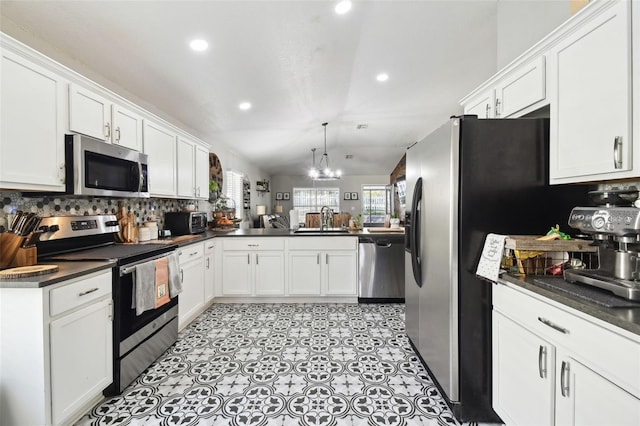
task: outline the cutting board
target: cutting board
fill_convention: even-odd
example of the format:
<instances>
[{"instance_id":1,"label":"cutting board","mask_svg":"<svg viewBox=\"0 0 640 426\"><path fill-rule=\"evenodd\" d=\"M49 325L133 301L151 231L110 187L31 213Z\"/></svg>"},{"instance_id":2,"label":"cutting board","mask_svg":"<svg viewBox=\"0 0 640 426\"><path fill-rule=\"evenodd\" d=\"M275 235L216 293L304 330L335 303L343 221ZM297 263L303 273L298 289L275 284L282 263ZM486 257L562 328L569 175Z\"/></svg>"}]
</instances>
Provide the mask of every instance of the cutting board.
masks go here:
<instances>
[{"instance_id":1,"label":"cutting board","mask_svg":"<svg viewBox=\"0 0 640 426\"><path fill-rule=\"evenodd\" d=\"M403 227L399 228L390 228L380 227L376 227L374 228L367 228L367 231L371 233L390 233L394 232L401 233L405 232Z\"/></svg>"},{"instance_id":2,"label":"cutting board","mask_svg":"<svg viewBox=\"0 0 640 426\"><path fill-rule=\"evenodd\" d=\"M59 269L58 265L33 265L31 266L27 266L7 269L0 271L0 280L15 279L24 278L47 274L57 272Z\"/></svg>"}]
</instances>

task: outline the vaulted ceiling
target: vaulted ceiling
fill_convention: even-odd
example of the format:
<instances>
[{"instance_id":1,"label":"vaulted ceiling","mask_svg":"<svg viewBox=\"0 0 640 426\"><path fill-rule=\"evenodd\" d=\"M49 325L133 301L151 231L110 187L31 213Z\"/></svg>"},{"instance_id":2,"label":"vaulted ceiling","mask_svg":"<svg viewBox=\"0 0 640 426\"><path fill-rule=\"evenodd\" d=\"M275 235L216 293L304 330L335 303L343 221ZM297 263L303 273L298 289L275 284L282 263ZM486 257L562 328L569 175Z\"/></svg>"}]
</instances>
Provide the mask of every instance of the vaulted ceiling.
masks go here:
<instances>
[{"instance_id":1,"label":"vaulted ceiling","mask_svg":"<svg viewBox=\"0 0 640 426\"><path fill-rule=\"evenodd\" d=\"M336 15L332 1L105 1L1 1L0 6L3 22L47 44L69 61L66 65L80 64L150 105L161 115L168 116L207 142L223 143L271 175L303 175L311 164L311 148L323 149L323 122L327 122L327 145L331 166L342 169L345 175L389 174L409 145L425 136L453 115L462 112L457 101L496 70L496 0L355 1L348 14ZM192 52L188 42L196 37L208 40L209 48L203 52ZM246 100L253 108L242 112L237 106ZM387 72L389 80L379 83L375 76Z\"/></svg>"}]
</instances>

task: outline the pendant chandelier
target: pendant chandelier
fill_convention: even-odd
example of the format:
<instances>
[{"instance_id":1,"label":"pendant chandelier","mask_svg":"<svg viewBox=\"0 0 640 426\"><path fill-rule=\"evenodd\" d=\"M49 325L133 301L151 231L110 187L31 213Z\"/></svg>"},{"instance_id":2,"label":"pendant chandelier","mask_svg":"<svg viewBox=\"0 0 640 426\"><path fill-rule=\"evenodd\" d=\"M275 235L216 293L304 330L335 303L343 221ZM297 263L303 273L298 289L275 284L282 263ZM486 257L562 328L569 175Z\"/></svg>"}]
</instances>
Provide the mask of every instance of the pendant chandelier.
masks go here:
<instances>
[{"instance_id":1,"label":"pendant chandelier","mask_svg":"<svg viewBox=\"0 0 640 426\"><path fill-rule=\"evenodd\" d=\"M312 148L312 166L309 172L309 176L314 180L322 181L327 180L339 180L342 174L340 170L333 170L329 167L329 163L327 151L326 146L326 126L329 124L325 122L321 124L324 128L324 152L321 157L317 165L315 161L315 154L316 148Z\"/></svg>"}]
</instances>

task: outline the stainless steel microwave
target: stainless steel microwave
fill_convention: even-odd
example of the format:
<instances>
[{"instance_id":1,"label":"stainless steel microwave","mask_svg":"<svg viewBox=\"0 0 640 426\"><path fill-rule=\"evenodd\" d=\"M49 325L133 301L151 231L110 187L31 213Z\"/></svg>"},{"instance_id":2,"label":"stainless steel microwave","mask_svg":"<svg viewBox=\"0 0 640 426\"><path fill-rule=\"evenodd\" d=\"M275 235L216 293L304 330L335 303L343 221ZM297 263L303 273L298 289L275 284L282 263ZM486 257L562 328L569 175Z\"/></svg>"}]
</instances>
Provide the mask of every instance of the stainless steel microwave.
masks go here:
<instances>
[{"instance_id":1,"label":"stainless steel microwave","mask_svg":"<svg viewBox=\"0 0 640 426\"><path fill-rule=\"evenodd\" d=\"M65 173L66 193L76 195L149 198L148 173L148 155L118 145L110 144L94 138L83 135L77 134L73 135L65 135L65 158L66 168Z\"/></svg>"}]
</instances>

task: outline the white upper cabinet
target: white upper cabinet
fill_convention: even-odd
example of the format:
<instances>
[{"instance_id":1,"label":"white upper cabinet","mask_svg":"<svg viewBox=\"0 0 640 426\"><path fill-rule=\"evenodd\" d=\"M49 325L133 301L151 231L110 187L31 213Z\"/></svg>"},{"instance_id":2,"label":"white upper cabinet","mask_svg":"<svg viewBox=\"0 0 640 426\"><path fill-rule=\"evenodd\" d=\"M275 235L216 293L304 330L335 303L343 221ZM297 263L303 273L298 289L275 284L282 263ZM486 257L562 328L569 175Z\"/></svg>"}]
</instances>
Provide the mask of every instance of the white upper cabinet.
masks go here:
<instances>
[{"instance_id":1,"label":"white upper cabinet","mask_svg":"<svg viewBox=\"0 0 640 426\"><path fill-rule=\"evenodd\" d=\"M550 70L555 75L551 95L550 150L550 183L580 182L640 176L640 155L634 153L632 135L632 112L631 1L616 1L608 3L553 48L550 53Z\"/></svg>"},{"instance_id":2,"label":"white upper cabinet","mask_svg":"<svg viewBox=\"0 0 640 426\"><path fill-rule=\"evenodd\" d=\"M195 176L196 198L207 199L209 198L209 150L199 145L195 145Z\"/></svg>"},{"instance_id":3,"label":"white upper cabinet","mask_svg":"<svg viewBox=\"0 0 640 426\"><path fill-rule=\"evenodd\" d=\"M481 92L464 102L464 114L471 115L476 115L480 118L495 118L495 113L494 109L495 101L495 88L491 88Z\"/></svg>"},{"instance_id":4,"label":"white upper cabinet","mask_svg":"<svg viewBox=\"0 0 640 426\"><path fill-rule=\"evenodd\" d=\"M208 162L209 151L189 139L180 136L178 137L177 150L178 195L178 197L208 199L208 171L209 167Z\"/></svg>"},{"instance_id":5,"label":"white upper cabinet","mask_svg":"<svg viewBox=\"0 0 640 426\"><path fill-rule=\"evenodd\" d=\"M64 191L64 150L66 87L67 82L62 77L47 69L10 51L3 43L0 79L0 188L19 190L54 191Z\"/></svg>"},{"instance_id":6,"label":"white upper cabinet","mask_svg":"<svg viewBox=\"0 0 640 426\"><path fill-rule=\"evenodd\" d=\"M461 101L465 114L476 115L480 118L507 118L518 117L536 108L543 106L546 100L546 79L545 56L540 56L531 60L525 61L502 72L483 85L466 98Z\"/></svg>"},{"instance_id":7,"label":"white upper cabinet","mask_svg":"<svg viewBox=\"0 0 640 426\"><path fill-rule=\"evenodd\" d=\"M113 103L101 95L75 84L69 84L69 126L71 131L83 134L132 149L142 151L142 117L118 104Z\"/></svg>"},{"instance_id":8,"label":"white upper cabinet","mask_svg":"<svg viewBox=\"0 0 640 426\"><path fill-rule=\"evenodd\" d=\"M176 135L172 130L168 128L148 120L144 120L144 153L149 156L148 165L149 167L148 172L149 188L151 196L168 197L176 197L177 192L176 159Z\"/></svg>"},{"instance_id":9,"label":"white upper cabinet","mask_svg":"<svg viewBox=\"0 0 640 426\"><path fill-rule=\"evenodd\" d=\"M518 113L533 105L537 105L546 99L546 79L545 56L541 56L521 65L511 73L507 75L496 83L495 103L494 112L497 118L506 118L518 116Z\"/></svg>"}]
</instances>

